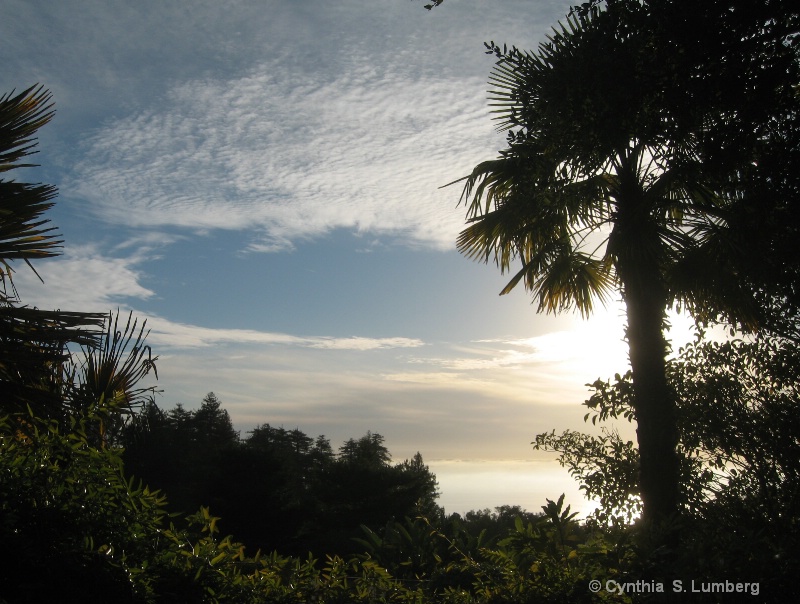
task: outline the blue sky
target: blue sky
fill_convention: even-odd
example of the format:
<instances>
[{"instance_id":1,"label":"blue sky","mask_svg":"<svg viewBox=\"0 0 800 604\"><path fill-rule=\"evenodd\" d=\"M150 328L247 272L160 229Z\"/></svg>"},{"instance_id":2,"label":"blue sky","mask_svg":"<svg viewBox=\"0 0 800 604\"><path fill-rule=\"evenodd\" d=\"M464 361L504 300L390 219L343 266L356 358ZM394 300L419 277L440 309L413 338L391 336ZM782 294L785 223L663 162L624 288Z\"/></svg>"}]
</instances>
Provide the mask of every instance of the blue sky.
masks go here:
<instances>
[{"instance_id":1,"label":"blue sky","mask_svg":"<svg viewBox=\"0 0 800 604\"><path fill-rule=\"evenodd\" d=\"M57 184L61 193L51 217L66 239L63 257L36 265L45 283L20 266L15 280L23 302L45 308L133 311L151 327L150 343L159 357L159 405L197 407L207 391L217 392L242 434L264 422L328 436L335 445L369 430L382 433L397 462L420 451L439 479L443 503L449 512L516 503L531 510L566 491L575 508L583 505L574 483L550 456L533 453L529 442L543 430L583 429L585 383L627 369L619 307L602 310L593 318L538 316L523 290L499 298L505 279L494 266L473 263L456 253L454 241L465 220L458 187L439 189L504 148L504 135L495 132L485 95L492 58L484 54L484 40L534 48L568 10L569 2L537 0L450 0L432 12L409 0L156 1L4 0L0 22L1 91L42 83L53 92L57 117L40 132L40 167L14 177Z\"/></svg>"}]
</instances>

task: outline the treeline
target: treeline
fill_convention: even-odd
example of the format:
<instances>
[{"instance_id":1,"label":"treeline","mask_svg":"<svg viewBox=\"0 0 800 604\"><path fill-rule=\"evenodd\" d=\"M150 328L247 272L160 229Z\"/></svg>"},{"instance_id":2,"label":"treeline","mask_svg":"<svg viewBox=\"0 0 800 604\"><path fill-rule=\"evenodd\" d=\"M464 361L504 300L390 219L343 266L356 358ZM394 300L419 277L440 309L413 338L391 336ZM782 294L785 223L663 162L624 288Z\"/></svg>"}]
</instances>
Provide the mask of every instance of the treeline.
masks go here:
<instances>
[{"instance_id":1,"label":"treeline","mask_svg":"<svg viewBox=\"0 0 800 604\"><path fill-rule=\"evenodd\" d=\"M395 464L381 434L371 432L345 441L335 452L329 440L322 435L312 438L297 428L288 430L263 424L241 438L214 392L207 395L198 409L190 411L179 405L165 412L152 401L120 432L119 439L123 448L126 473L168 494L170 511L190 513L205 505L222 518L222 527L250 548L304 556L308 553L349 555L359 548L353 539L362 535L361 524L377 529L392 521L416 516L437 517L442 513L436 503L437 482L420 455Z\"/></svg>"}]
</instances>

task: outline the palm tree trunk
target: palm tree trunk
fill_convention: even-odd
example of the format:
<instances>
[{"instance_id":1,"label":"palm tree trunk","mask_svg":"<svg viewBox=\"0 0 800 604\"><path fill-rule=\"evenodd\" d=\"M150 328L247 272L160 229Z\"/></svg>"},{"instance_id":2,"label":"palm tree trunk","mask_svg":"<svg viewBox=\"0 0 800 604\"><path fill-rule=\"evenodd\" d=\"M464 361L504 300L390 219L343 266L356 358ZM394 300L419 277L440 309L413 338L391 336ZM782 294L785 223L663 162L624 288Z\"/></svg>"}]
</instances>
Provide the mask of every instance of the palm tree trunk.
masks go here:
<instances>
[{"instance_id":1,"label":"palm tree trunk","mask_svg":"<svg viewBox=\"0 0 800 604\"><path fill-rule=\"evenodd\" d=\"M640 457L640 486L643 503L643 519L648 523L659 524L677 514L679 507L679 467L676 449L678 442L674 397L666 379L666 360L667 346L663 334L663 327L665 310L664 295L660 296L658 278L642 278L623 280L624 298L627 307L629 356L632 372L634 397L633 402L637 423L637 435Z\"/></svg>"},{"instance_id":2,"label":"palm tree trunk","mask_svg":"<svg viewBox=\"0 0 800 604\"><path fill-rule=\"evenodd\" d=\"M615 257L617 271L627 312L627 336L633 384L633 403L637 424L637 435L640 458L640 491L643 503L643 521L657 525L676 516L679 509L679 461L677 451L678 437L675 400L666 378L667 345L664 335L667 296L661 268L662 250L656 222L645 202L644 193L634 171L623 171L620 189L616 197L617 216L609 244Z\"/></svg>"}]
</instances>

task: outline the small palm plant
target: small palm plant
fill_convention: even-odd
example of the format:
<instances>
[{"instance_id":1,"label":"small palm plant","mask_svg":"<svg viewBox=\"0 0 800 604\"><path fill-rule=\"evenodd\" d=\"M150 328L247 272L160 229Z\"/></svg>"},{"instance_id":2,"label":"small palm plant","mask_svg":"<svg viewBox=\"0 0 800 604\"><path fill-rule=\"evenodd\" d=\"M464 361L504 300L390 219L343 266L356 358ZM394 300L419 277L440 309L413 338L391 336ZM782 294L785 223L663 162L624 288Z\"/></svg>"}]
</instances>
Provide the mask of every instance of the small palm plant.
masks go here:
<instances>
[{"instance_id":1,"label":"small palm plant","mask_svg":"<svg viewBox=\"0 0 800 604\"><path fill-rule=\"evenodd\" d=\"M146 320L140 325L130 312L124 328L120 330L119 310L116 316L108 315L106 321L106 331L99 346L86 346L82 347L83 357L81 363L68 369L70 388L67 394L69 406L76 412L91 410L103 418L100 428L100 435L104 442L117 433L126 417L132 415L135 409L150 401L157 391L155 386L141 386L139 382L152 372L158 379L156 364L158 356L153 356L151 347L144 343L150 331L146 331Z\"/></svg>"}]
</instances>

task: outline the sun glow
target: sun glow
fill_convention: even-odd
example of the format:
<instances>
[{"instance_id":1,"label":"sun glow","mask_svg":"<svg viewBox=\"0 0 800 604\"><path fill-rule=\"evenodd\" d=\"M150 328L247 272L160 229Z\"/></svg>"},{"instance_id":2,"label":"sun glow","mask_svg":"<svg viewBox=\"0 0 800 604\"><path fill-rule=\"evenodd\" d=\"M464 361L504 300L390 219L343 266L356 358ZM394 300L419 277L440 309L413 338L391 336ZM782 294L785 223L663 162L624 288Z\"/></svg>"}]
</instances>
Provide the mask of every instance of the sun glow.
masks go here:
<instances>
[{"instance_id":1,"label":"sun glow","mask_svg":"<svg viewBox=\"0 0 800 604\"><path fill-rule=\"evenodd\" d=\"M547 360L568 366L571 374L581 379L587 378L591 375L605 379L617 373L624 373L629 368L628 353L628 345L625 339L625 307L620 301L597 310L589 319L583 320L578 317L573 319L572 328L566 331L556 332L528 340L538 350L542 360ZM687 314L668 310L667 315L668 328L664 335L671 347L670 357L676 355L679 349L693 339L694 320Z\"/></svg>"}]
</instances>

